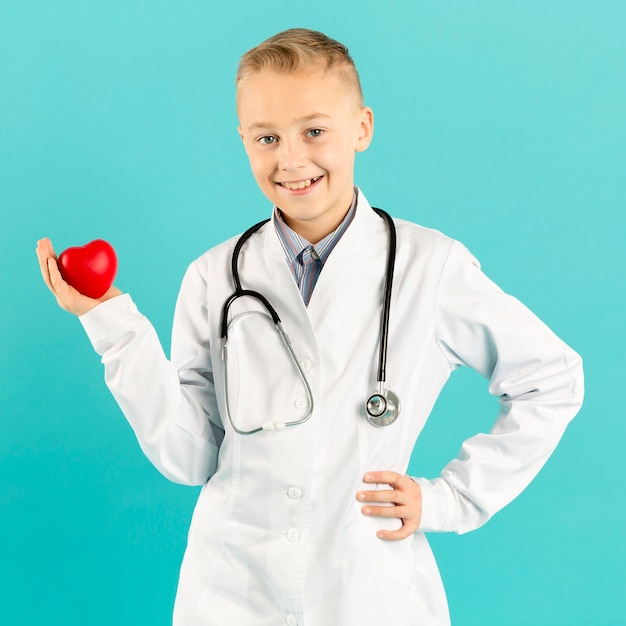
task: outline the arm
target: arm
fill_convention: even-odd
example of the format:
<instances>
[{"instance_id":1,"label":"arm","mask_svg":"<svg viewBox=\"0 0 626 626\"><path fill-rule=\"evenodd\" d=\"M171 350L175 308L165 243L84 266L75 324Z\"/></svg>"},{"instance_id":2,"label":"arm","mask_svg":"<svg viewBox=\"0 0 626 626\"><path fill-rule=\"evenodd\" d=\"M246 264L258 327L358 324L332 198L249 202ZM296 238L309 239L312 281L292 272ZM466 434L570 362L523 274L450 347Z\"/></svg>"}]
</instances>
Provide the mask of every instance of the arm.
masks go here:
<instances>
[{"instance_id":1,"label":"arm","mask_svg":"<svg viewBox=\"0 0 626 626\"><path fill-rule=\"evenodd\" d=\"M185 277L177 305L172 336L172 361L167 359L154 329L148 320L140 314L129 296L114 288L111 297L99 301L86 298L64 282L58 272L52 247L47 239L37 249L45 281L49 266L49 285L61 307L77 315L104 364L106 383L132 427L145 454L163 475L174 481L185 484L203 484L215 471L219 446L223 433L215 403L212 377L205 303L206 285L193 265Z\"/></svg>"},{"instance_id":2,"label":"arm","mask_svg":"<svg viewBox=\"0 0 626 626\"><path fill-rule=\"evenodd\" d=\"M532 480L553 452L570 420L574 417L582 402L583 390L581 358L552 333L544 324L516 299L504 293L480 271L478 263L462 245L453 243L441 276L435 316L437 342L452 370L466 364L490 379L489 392L499 398L500 408L495 422L489 434L478 434L463 442L459 456L445 466L440 477L431 480L416 478L417 490L399 475L388 477L394 489L389 491L368 492L364 499L370 501L373 497L405 507L403 513L413 519L418 515L418 524L403 521L403 528L384 537L393 539L406 537L417 527L423 531L451 531L463 533L477 528L517 496ZM390 516L389 507L370 507L370 513Z\"/></svg>"},{"instance_id":3,"label":"arm","mask_svg":"<svg viewBox=\"0 0 626 626\"><path fill-rule=\"evenodd\" d=\"M433 480L417 479L422 489L423 511L420 530L467 532L480 526L523 491L552 454L570 421L580 409L583 397L582 359L557 337L531 312L514 298L504 293L480 271L479 264L462 245L454 243L442 275L436 314L436 330L439 346L453 369L462 365L470 366L489 379L489 392L499 399L499 413L489 434L478 434L463 442L459 456L444 467L440 477Z\"/></svg>"}]
</instances>

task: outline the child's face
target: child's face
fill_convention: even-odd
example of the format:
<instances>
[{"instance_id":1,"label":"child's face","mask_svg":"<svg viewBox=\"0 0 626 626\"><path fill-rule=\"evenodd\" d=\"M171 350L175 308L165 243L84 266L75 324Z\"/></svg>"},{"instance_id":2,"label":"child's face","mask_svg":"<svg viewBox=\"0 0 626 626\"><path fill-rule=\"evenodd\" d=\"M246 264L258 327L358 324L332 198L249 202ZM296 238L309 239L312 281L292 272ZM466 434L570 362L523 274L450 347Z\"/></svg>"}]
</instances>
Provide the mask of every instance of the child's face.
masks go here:
<instances>
[{"instance_id":1,"label":"child's face","mask_svg":"<svg viewBox=\"0 0 626 626\"><path fill-rule=\"evenodd\" d=\"M370 107L360 107L357 97L336 72L323 72L319 70L305 73L281 74L265 72L253 75L240 87L238 98L239 130L257 183L269 200L280 208L288 225L311 243L316 243L337 227L349 209L353 198L355 152L365 150L370 143L373 131L373 116Z\"/></svg>"}]
</instances>

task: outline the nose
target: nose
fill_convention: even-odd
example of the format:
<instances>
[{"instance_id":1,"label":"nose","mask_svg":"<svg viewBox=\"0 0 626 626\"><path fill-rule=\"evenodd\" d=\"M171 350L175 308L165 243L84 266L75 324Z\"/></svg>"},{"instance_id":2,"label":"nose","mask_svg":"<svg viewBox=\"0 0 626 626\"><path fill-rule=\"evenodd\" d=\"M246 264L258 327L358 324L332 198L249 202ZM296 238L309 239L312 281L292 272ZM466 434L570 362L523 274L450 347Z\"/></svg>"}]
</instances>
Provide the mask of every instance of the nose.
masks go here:
<instances>
[{"instance_id":1,"label":"nose","mask_svg":"<svg viewBox=\"0 0 626 626\"><path fill-rule=\"evenodd\" d=\"M291 139L285 138L280 142L278 154L278 169L285 171L293 171L304 166L306 162L306 153L304 143L297 139Z\"/></svg>"}]
</instances>

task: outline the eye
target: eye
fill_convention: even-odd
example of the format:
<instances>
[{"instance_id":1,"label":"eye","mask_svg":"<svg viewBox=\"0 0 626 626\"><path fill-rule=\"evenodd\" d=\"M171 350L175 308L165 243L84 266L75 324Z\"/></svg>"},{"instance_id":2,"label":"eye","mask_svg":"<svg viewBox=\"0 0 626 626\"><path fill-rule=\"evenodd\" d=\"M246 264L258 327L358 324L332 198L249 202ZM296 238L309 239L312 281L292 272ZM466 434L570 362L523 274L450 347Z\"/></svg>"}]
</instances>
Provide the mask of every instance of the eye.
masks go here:
<instances>
[{"instance_id":1,"label":"eye","mask_svg":"<svg viewBox=\"0 0 626 626\"><path fill-rule=\"evenodd\" d=\"M324 131L321 129L315 128L307 131L307 136L314 138L318 137L322 135Z\"/></svg>"},{"instance_id":2,"label":"eye","mask_svg":"<svg viewBox=\"0 0 626 626\"><path fill-rule=\"evenodd\" d=\"M276 137L272 136L262 136L257 140L260 144L265 145L269 145L273 144L277 140Z\"/></svg>"}]
</instances>

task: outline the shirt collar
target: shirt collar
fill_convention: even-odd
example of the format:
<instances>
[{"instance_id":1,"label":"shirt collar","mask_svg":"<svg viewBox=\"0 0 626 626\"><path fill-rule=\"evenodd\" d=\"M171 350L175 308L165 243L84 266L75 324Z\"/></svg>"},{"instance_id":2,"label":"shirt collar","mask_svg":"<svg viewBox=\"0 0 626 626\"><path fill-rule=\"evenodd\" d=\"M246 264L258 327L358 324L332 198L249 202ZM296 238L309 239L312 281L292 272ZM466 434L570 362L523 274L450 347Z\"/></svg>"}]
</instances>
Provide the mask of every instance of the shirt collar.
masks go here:
<instances>
[{"instance_id":1,"label":"shirt collar","mask_svg":"<svg viewBox=\"0 0 626 626\"><path fill-rule=\"evenodd\" d=\"M274 222L276 231L283 248L288 265L291 267L299 255L308 247L312 247L321 263L323 265L338 242L352 221L356 212L356 208L358 196L358 189L355 187L352 203L346 215L338 227L332 232L317 243L313 245L294 231L284 222L279 208L275 207L275 218Z\"/></svg>"}]
</instances>

